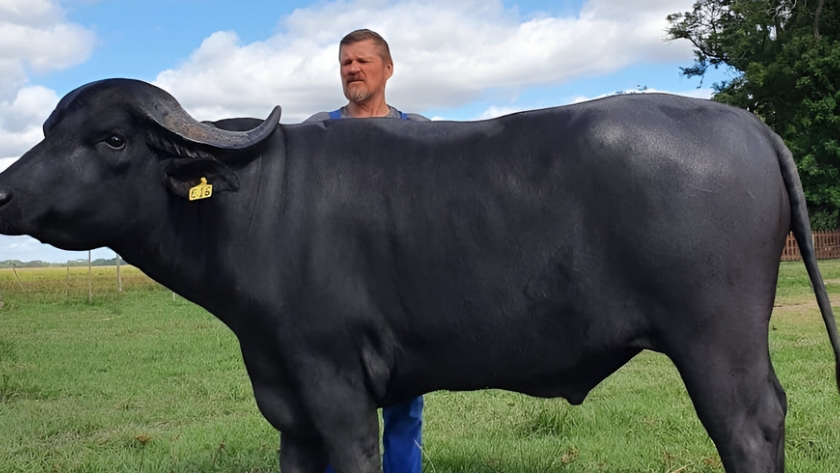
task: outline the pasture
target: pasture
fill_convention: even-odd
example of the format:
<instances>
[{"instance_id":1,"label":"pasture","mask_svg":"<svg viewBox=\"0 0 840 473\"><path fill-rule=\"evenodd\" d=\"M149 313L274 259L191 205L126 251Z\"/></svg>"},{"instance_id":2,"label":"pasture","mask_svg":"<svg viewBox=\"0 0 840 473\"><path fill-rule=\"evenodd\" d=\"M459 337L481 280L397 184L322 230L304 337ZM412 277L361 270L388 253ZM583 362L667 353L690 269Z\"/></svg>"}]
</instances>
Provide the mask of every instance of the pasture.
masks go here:
<instances>
[{"instance_id":1,"label":"pasture","mask_svg":"<svg viewBox=\"0 0 840 473\"><path fill-rule=\"evenodd\" d=\"M87 268L16 269L0 270L0 472L277 472L278 435L258 413L234 335L211 315L154 283L134 268L122 267L123 291L118 293L114 267L93 268L93 299L89 303ZM494 390L468 393L437 392L426 396L424 439L424 471L436 473L632 472L671 473L723 472L715 449L699 422L675 369L664 356L644 352L595 389L582 406L571 406L562 399L545 400ZM840 472L840 398L833 380L834 365L827 336L801 262L783 263L770 335L772 360L788 398L786 449L788 472ZM832 299L840 306L840 259L820 263Z\"/></svg>"}]
</instances>

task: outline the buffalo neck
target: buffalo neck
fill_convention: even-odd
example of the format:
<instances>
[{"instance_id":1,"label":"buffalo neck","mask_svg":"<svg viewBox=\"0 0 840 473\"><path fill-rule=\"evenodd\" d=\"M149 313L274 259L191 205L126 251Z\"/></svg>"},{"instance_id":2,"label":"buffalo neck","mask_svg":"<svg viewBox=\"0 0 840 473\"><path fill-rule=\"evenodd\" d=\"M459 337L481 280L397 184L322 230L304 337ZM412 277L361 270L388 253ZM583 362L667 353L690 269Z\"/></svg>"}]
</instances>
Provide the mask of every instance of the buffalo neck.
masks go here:
<instances>
[{"instance_id":1,"label":"buffalo neck","mask_svg":"<svg viewBox=\"0 0 840 473\"><path fill-rule=\"evenodd\" d=\"M239 191L222 193L205 200L191 201L168 194L157 212L150 213L146 232L134 232L111 245L125 260L168 288L211 312L233 329L237 324L237 319L244 313L253 313L255 308L249 306L256 298L249 297L256 283L254 274L272 274L275 259L261 251L258 242L279 238L280 219L282 214L285 162L283 140L279 137L255 157L232 167L239 180Z\"/></svg>"}]
</instances>

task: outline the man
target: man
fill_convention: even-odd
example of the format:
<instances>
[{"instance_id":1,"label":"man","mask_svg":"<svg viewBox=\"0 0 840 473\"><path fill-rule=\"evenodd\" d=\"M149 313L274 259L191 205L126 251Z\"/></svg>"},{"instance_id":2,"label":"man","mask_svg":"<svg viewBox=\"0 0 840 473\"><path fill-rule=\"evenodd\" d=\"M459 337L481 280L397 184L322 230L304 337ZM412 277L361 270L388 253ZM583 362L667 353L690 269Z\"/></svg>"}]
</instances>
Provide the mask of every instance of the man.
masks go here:
<instances>
[{"instance_id":1,"label":"man","mask_svg":"<svg viewBox=\"0 0 840 473\"><path fill-rule=\"evenodd\" d=\"M393 63L387 42L375 32L365 29L352 31L341 40L339 51L340 73L344 95L348 100L348 104L333 112L320 112L308 118L305 122L320 121L339 118L356 118L379 117L399 118L420 121L429 121L425 117L415 114L403 114L385 102L385 84L393 73Z\"/></svg>"},{"instance_id":2,"label":"man","mask_svg":"<svg viewBox=\"0 0 840 473\"><path fill-rule=\"evenodd\" d=\"M415 114L406 114L387 104L385 98L385 84L393 73L393 64L388 44L378 33L365 29L352 31L341 40L339 50L340 73L344 95L348 100L348 104L333 112L319 112L304 122L322 121L330 119L383 117L421 121L429 121L425 117ZM383 433L383 473L421 473L421 437L423 396L383 409L384 428ZM326 473L334 472L329 465Z\"/></svg>"}]
</instances>

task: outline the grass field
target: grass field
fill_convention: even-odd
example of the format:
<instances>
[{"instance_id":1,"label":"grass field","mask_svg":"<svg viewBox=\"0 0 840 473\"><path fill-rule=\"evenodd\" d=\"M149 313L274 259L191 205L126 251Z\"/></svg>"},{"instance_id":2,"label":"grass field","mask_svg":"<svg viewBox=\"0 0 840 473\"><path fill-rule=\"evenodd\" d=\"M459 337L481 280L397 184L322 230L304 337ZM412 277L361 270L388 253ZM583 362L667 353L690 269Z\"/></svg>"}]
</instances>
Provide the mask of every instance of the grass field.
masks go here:
<instances>
[{"instance_id":1,"label":"grass field","mask_svg":"<svg viewBox=\"0 0 840 473\"><path fill-rule=\"evenodd\" d=\"M0 472L276 472L278 437L257 411L234 336L212 316L152 282L136 269L123 267L123 291L118 293L115 268L93 268L93 300L89 302L88 268L17 269L0 272ZM723 472L716 450L698 421L675 369L664 356L645 352L595 389L582 406L572 407L562 400L543 400L500 391L461 393L439 392L426 396L424 439L424 471L437 473L630 472L672 473ZM833 361L828 342L802 263L784 263L770 336L772 356L779 377L788 394L787 462L788 472L840 472L840 397L833 383ZM840 301L840 261L820 263L832 298Z\"/></svg>"}]
</instances>

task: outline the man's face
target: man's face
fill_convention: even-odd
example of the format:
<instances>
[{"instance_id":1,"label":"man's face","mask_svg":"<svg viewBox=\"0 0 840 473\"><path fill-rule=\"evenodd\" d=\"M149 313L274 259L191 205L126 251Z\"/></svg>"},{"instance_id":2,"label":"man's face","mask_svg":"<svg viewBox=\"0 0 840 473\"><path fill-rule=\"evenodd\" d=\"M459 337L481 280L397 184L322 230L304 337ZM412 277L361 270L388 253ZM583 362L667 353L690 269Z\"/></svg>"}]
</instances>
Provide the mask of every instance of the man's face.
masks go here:
<instances>
[{"instance_id":1,"label":"man's face","mask_svg":"<svg viewBox=\"0 0 840 473\"><path fill-rule=\"evenodd\" d=\"M385 84L392 74L393 70L392 64L386 62L382 57L379 49L372 40L366 40L347 45L341 46L339 54L342 84L345 97L350 101L356 103L364 102L376 96L384 96Z\"/></svg>"}]
</instances>

